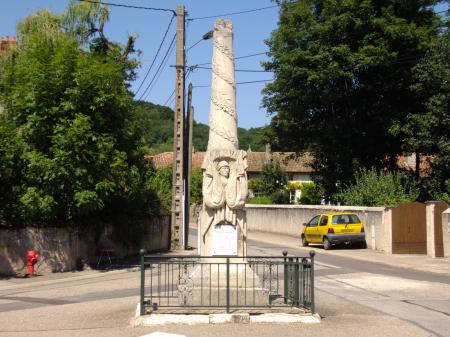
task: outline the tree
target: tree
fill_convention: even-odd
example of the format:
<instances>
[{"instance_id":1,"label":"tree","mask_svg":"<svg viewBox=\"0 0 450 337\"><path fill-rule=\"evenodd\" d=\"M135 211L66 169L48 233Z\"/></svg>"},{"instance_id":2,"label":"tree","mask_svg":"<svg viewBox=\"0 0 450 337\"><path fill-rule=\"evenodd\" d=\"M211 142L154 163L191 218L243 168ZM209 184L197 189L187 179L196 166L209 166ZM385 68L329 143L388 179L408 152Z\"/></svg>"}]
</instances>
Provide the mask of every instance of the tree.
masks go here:
<instances>
[{"instance_id":1,"label":"tree","mask_svg":"<svg viewBox=\"0 0 450 337\"><path fill-rule=\"evenodd\" d=\"M429 179L422 182L426 187L426 198L441 199L450 202L450 107L450 34L447 29L420 63L413 68L413 76L416 81L412 86L413 92L420 98L422 103L416 112L409 113L403 129L406 136L404 147L406 151L431 155L429 175Z\"/></svg>"},{"instance_id":2,"label":"tree","mask_svg":"<svg viewBox=\"0 0 450 337\"><path fill-rule=\"evenodd\" d=\"M108 222L127 227L137 219L156 213L153 191L148 188L147 182L152 172L143 159L142 129L139 115L133 107L133 96L129 89L129 82L135 78L135 69L138 63L129 56L134 52L134 38L130 37L125 45L109 41L103 32L108 16L107 8L97 3L79 3L72 1L63 15L56 15L47 10L41 11L25 19L18 27L20 42L9 58L1 62L0 97L5 109L4 117L9 128L13 128L15 135L3 127L1 132L16 146L0 144L1 159L14 157L18 162L10 161L0 168L2 177L16 167L21 166L13 175L6 176L8 188L16 193L1 206L4 216L15 210L9 217L19 217L22 224L45 225L77 225Z\"/></svg>"},{"instance_id":3,"label":"tree","mask_svg":"<svg viewBox=\"0 0 450 337\"><path fill-rule=\"evenodd\" d=\"M279 190L283 189L287 182L287 176L281 166L279 162L275 161L267 164L264 164L261 172L262 178L264 185L264 190L267 194L271 194Z\"/></svg>"},{"instance_id":4,"label":"tree","mask_svg":"<svg viewBox=\"0 0 450 337\"><path fill-rule=\"evenodd\" d=\"M395 157L401 150L402 138L398 131L409 113L419 104L420 98L409 90L413 80L411 69L436 38L440 22L438 16L433 13L432 8L438 0L420 0L402 1L390 0L376 1L370 0L328 1L320 0L292 1L282 0L278 27L267 41L272 59L264 64L266 70L274 71L275 81L265 86L263 104L274 115L271 125L277 139L274 148L281 147L300 152L311 151L315 157L315 168L318 173L317 178L325 189L326 195L331 196L339 187L353 180L353 172L360 167L395 167Z\"/></svg>"}]
</instances>

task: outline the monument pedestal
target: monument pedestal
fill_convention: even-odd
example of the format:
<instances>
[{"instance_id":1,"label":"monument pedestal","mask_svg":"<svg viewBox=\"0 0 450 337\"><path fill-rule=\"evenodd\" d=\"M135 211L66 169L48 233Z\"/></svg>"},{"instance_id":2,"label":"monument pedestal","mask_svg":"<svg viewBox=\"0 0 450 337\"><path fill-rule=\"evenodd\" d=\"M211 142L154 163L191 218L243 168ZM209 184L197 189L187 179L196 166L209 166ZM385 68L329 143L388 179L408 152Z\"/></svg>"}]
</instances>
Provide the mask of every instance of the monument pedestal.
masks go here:
<instances>
[{"instance_id":1,"label":"monument pedestal","mask_svg":"<svg viewBox=\"0 0 450 337\"><path fill-rule=\"evenodd\" d=\"M202 259L189 276L181 281L178 287L179 299L181 305L194 306L213 306L224 307L227 303L227 296L229 296L229 305L234 306L267 306L269 303L269 290L263 288L262 283L258 276L246 262L244 258L230 258L228 266L224 262L224 258Z\"/></svg>"}]
</instances>

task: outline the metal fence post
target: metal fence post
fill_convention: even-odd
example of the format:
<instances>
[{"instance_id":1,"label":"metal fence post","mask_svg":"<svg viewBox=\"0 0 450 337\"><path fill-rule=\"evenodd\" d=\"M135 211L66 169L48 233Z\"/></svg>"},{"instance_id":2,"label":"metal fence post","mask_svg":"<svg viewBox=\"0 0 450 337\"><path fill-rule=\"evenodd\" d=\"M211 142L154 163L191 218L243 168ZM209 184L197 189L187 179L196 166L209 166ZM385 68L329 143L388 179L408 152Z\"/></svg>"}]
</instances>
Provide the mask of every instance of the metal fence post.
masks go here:
<instances>
[{"instance_id":1,"label":"metal fence post","mask_svg":"<svg viewBox=\"0 0 450 337\"><path fill-rule=\"evenodd\" d=\"M226 312L229 313L230 311L230 260L228 257L226 260Z\"/></svg>"},{"instance_id":2,"label":"metal fence post","mask_svg":"<svg viewBox=\"0 0 450 337\"><path fill-rule=\"evenodd\" d=\"M315 312L315 308L314 289L314 261L315 251L311 250L309 253L311 260L310 278L311 278L310 284L311 286L311 313L314 314Z\"/></svg>"},{"instance_id":3,"label":"metal fence post","mask_svg":"<svg viewBox=\"0 0 450 337\"><path fill-rule=\"evenodd\" d=\"M146 251L142 248L140 251L140 269L141 273L140 296L140 316L144 315L146 311L145 306L144 295L145 297L145 255Z\"/></svg>"},{"instance_id":4,"label":"metal fence post","mask_svg":"<svg viewBox=\"0 0 450 337\"><path fill-rule=\"evenodd\" d=\"M284 303L287 304L288 294L288 268L287 259L286 257L288 253L287 251L283 251L282 253L284 257Z\"/></svg>"},{"instance_id":5,"label":"metal fence post","mask_svg":"<svg viewBox=\"0 0 450 337\"><path fill-rule=\"evenodd\" d=\"M300 303L299 287L300 283L300 277L299 262L299 258L295 258L294 273L294 305L298 307Z\"/></svg>"}]
</instances>

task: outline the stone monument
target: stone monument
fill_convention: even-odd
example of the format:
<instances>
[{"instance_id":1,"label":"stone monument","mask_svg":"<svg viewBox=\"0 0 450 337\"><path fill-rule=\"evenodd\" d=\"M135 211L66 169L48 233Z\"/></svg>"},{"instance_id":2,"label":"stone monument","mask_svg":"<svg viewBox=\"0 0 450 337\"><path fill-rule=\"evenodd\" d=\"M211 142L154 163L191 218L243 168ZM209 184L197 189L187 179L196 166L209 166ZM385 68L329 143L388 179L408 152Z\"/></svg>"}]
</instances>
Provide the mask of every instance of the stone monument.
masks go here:
<instances>
[{"instance_id":1,"label":"stone monument","mask_svg":"<svg viewBox=\"0 0 450 337\"><path fill-rule=\"evenodd\" d=\"M199 219L199 241L200 255L205 256L232 255L237 256L246 256L246 220L244 207L247 196L247 152L238 149L236 101L236 88L234 74L233 34L231 20L220 19L215 22L213 38L214 43L212 65L211 105L209 119L209 137L207 151L202 165L203 175L203 206Z\"/></svg>"},{"instance_id":2,"label":"stone monument","mask_svg":"<svg viewBox=\"0 0 450 337\"><path fill-rule=\"evenodd\" d=\"M202 193L203 197L203 205L199 218L199 236L198 240L200 255L204 257L191 273L186 273L181 276L178 288L180 302L184 305L195 305L200 306L205 304L222 306L226 303L227 295L232 304L252 295L253 305L268 305L268 290L263 288L257 274L252 270L247 262L247 235L245 205L248 192L247 187L247 152L238 149L236 102L236 87L234 75L233 36L231 20L219 19L215 21L213 39L214 43L212 65L211 105L209 119L209 137L207 151L202 165L203 175ZM233 265L227 272L226 260L219 256L228 256L227 261Z\"/></svg>"}]
</instances>

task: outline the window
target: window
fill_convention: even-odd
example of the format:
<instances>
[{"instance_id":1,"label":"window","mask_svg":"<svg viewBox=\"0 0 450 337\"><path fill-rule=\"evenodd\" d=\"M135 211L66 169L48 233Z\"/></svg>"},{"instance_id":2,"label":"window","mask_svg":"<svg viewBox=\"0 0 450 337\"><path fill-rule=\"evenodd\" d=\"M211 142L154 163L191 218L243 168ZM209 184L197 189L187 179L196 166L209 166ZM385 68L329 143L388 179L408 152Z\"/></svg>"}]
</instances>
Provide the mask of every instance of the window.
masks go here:
<instances>
[{"instance_id":1,"label":"window","mask_svg":"<svg viewBox=\"0 0 450 337\"><path fill-rule=\"evenodd\" d=\"M357 215L355 214L343 214L339 215L336 215L332 217L332 223L333 225L340 224L357 224L361 222Z\"/></svg>"},{"instance_id":2,"label":"window","mask_svg":"<svg viewBox=\"0 0 450 337\"><path fill-rule=\"evenodd\" d=\"M309 227L312 227L317 226L317 225L319 221L320 215L315 216L314 218L312 218L308 224Z\"/></svg>"},{"instance_id":3,"label":"window","mask_svg":"<svg viewBox=\"0 0 450 337\"><path fill-rule=\"evenodd\" d=\"M328 222L328 216L322 216L321 220L320 221L320 226L326 226Z\"/></svg>"}]
</instances>

